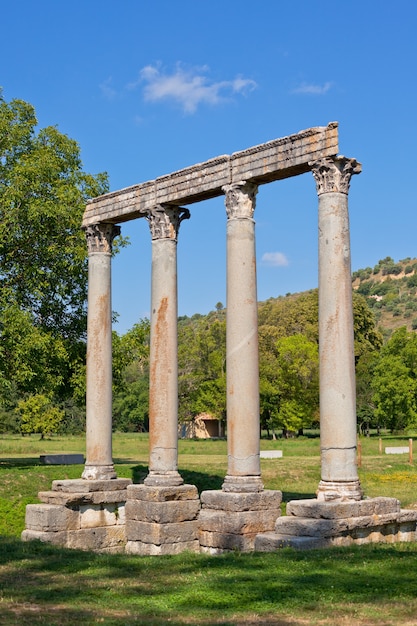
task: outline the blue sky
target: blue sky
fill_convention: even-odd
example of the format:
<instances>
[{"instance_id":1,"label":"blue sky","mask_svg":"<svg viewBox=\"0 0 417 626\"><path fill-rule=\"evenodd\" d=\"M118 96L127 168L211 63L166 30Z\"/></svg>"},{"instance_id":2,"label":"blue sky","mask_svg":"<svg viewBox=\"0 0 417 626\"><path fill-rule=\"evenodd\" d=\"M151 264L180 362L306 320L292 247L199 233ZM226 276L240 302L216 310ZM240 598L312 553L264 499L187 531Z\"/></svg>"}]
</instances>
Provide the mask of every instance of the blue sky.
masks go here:
<instances>
[{"instance_id":1,"label":"blue sky","mask_svg":"<svg viewBox=\"0 0 417 626\"><path fill-rule=\"evenodd\" d=\"M5 99L22 98L35 106L40 127L54 125L79 142L86 172L108 171L111 191L136 184L222 154L227 154L311 127L339 121L339 152L362 162L363 172L352 179L349 201L351 226L352 270L374 265L387 255L397 260L417 256L417 200L415 155L417 122L417 3L413 0L352 0L348 3L321 0L250 0L70 0L23 0L1 3L0 81ZM259 300L317 287L317 198L312 174L259 187L255 214L257 244ZM179 315L206 313L225 300L225 210L223 197L191 206L191 220L182 222L178 246ZM150 232L144 219L122 225L122 233L132 242L113 262L113 309L120 314L115 328L121 334L150 312Z\"/></svg>"}]
</instances>

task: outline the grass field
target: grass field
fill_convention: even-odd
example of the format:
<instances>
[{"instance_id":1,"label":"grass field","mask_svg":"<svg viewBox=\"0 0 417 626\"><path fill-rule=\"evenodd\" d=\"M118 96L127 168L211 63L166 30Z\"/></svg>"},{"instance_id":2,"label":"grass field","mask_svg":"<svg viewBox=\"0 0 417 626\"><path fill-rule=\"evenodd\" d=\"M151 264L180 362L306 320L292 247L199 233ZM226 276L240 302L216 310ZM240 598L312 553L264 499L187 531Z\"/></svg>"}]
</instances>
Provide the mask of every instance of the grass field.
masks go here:
<instances>
[{"instance_id":1,"label":"grass field","mask_svg":"<svg viewBox=\"0 0 417 626\"><path fill-rule=\"evenodd\" d=\"M0 624L39 624L67 626L71 624L155 625L164 624L266 624L286 626L294 624L361 625L417 625L417 544L368 545L349 548L298 552L288 549L275 553L244 554L234 553L217 557L189 554L167 557L136 557L121 555L101 555L60 549L34 542L20 543L26 503L37 502L37 491L50 488L52 479L79 478L83 466L39 466L39 454L84 451L83 437L55 437L42 441L37 437L5 436L0 444ZM265 488L282 489L284 501L313 496L320 479L319 440L313 436L290 440L261 441L261 449L283 449L283 459L261 460ZM361 438L362 452L361 483L367 496L396 496L404 507L417 508L417 467L408 463L408 455L380 455L378 437ZM179 441L179 466L184 479L202 489L220 489L226 470L226 441ZM118 476L140 481L147 473L148 440L146 435L115 434L113 452ZM408 445L408 440L385 436L382 445Z\"/></svg>"}]
</instances>

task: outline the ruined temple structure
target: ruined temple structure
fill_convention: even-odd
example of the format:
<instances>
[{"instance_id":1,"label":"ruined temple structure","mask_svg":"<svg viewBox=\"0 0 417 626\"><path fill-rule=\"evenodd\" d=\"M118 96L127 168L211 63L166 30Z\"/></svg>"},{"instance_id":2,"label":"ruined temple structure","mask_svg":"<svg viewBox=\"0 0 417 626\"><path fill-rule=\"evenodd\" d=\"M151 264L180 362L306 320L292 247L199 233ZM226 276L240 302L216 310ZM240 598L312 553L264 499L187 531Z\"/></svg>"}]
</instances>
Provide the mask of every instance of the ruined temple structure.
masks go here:
<instances>
[{"instance_id":1,"label":"ruined temple structure","mask_svg":"<svg viewBox=\"0 0 417 626\"><path fill-rule=\"evenodd\" d=\"M86 233L89 259L86 464L81 479L53 481L52 490L38 494L42 503L27 506L25 540L38 539L69 547L143 555L171 554L186 550L215 554L230 550L276 550L285 545L302 547L416 539L417 511L402 511L396 498L363 498L356 465L356 417L348 195L351 177L362 170L357 160L338 156L338 123L331 123L231 154L222 156L147 182L93 199L87 204L82 225ZM319 231L319 297L321 476L316 499L289 502L285 516L281 516L281 492L264 489L260 469L258 338L254 216L257 193L260 185L309 172L315 177L318 195ZM227 291L226 314L227 336L227 415L228 469L221 490L198 493L195 486L185 484L178 470L177 310L177 243L180 224L190 216L189 204L224 195L227 218ZM117 478L112 460L111 265L112 240L120 231L119 224L139 217L148 220L152 241L151 339L150 356L150 436L149 473L141 485Z\"/></svg>"}]
</instances>

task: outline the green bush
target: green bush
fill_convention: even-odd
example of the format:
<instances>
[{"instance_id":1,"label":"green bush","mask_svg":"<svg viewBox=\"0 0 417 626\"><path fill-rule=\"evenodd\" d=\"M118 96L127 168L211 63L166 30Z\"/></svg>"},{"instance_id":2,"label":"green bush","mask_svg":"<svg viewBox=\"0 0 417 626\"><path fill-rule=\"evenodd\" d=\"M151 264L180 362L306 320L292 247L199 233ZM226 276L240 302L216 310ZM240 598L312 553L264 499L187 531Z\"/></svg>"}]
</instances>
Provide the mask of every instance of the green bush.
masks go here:
<instances>
[{"instance_id":1,"label":"green bush","mask_svg":"<svg viewBox=\"0 0 417 626\"><path fill-rule=\"evenodd\" d=\"M46 435L54 433L58 431L65 414L63 410L54 405L50 397L43 394L30 395L26 400L19 400L17 410L20 415L20 429L23 434L39 433L42 439Z\"/></svg>"}]
</instances>

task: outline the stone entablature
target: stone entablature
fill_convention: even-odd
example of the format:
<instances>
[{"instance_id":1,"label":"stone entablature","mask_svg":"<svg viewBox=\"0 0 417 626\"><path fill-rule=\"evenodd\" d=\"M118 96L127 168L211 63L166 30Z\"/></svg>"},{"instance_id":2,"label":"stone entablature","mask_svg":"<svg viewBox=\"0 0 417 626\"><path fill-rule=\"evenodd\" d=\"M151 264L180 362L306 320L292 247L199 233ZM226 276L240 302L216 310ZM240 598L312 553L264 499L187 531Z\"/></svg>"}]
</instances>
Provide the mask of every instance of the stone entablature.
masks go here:
<instances>
[{"instance_id":1,"label":"stone entablature","mask_svg":"<svg viewBox=\"0 0 417 626\"><path fill-rule=\"evenodd\" d=\"M158 178L92 199L88 202L83 219L83 227L100 222L115 222L119 223L146 216L148 211L160 204L190 204L223 195L222 187L243 181L252 182L258 185L294 176L310 171L310 164L316 160L338 155L338 122L333 122L324 127L314 127L286 137L277 139L228 155L223 155Z\"/></svg>"}]
</instances>

